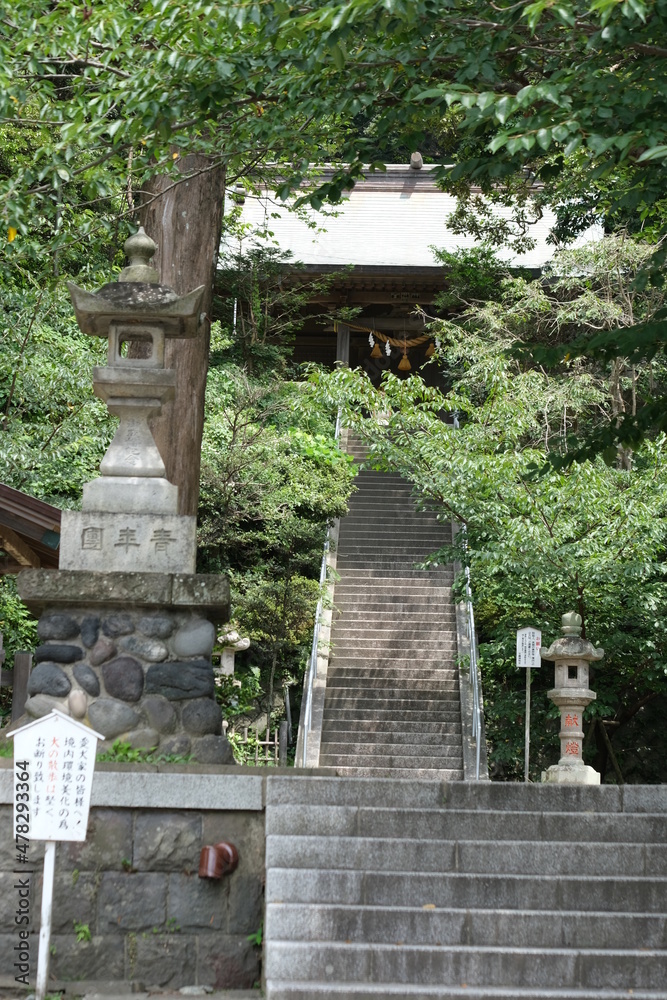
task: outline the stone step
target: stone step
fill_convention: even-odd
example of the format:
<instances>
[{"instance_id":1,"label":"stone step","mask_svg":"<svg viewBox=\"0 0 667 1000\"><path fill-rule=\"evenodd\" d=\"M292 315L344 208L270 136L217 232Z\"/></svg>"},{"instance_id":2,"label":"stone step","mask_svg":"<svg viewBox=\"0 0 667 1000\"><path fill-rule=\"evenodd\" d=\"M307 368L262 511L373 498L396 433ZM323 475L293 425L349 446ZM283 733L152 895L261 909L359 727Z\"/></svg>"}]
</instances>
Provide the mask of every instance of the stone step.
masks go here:
<instances>
[{"instance_id":1,"label":"stone step","mask_svg":"<svg viewBox=\"0 0 667 1000\"><path fill-rule=\"evenodd\" d=\"M341 777L392 778L396 777L414 780L437 780L445 782L463 781L463 770L459 769L404 768L358 767L336 766L336 774Z\"/></svg>"},{"instance_id":2,"label":"stone step","mask_svg":"<svg viewBox=\"0 0 667 1000\"><path fill-rule=\"evenodd\" d=\"M334 624L333 633L337 645L345 645L350 642L364 644L359 646L360 652L365 652L373 646L384 646L388 648L401 648L408 645L410 648L427 649L437 646L455 648L456 642L452 629L440 627L420 629L416 628L410 629L386 627L365 628L354 625L347 626L342 622Z\"/></svg>"},{"instance_id":3,"label":"stone step","mask_svg":"<svg viewBox=\"0 0 667 1000\"><path fill-rule=\"evenodd\" d=\"M421 625L429 625L433 623L453 628L456 624L456 609L453 604L445 604L442 608L416 605L405 610L397 610L390 605L377 611L370 611L367 605L361 605L357 608L351 608L349 605L343 608L337 603L333 614L336 621L344 616L349 621L364 621L370 624L374 623L398 626L404 623L408 625L412 622Z\"/></svg>"},{"instance_id":4,"label":"stone step","mask_svg":"<svg viewBox=\"0 0 667 1000\"><path fill-rule=\"evenodd\" d=\"M524 910L425 909L418 907L390 906L386 907L286 904L267 906L266 930L268 938L294 941L407 942L432 945L468 945L549 948L554 947L612 949L623 949L631 941L641 941L644 948L664 949L667 932L667 916L663 914L557 911L546 913Z\"/></svg>"},{"instance_id":5,"label":"stone step","mask_svg":"<svg viewBox=\"0 0 667 1000\"><path fill-rule=\"evenodd\" d=\"M334 741L322 739L320 751L320 763L324 766L323 756L343 755L360 757L371 754L377 754L381 756L394 756L398 755L404 758L411 757L410 764L413 758L422 756L439 755L449 759L458 758L455 766L461 766L461 741L460 736L451 736L449 741L440 740L417 744L406 741L402 742L395 741L377 740L360 743L351 743L343 741ZM349 763L348 761L339 760L341 765Z\"/></svg>"},{"instance_id":6,"label":"stone step","mask_svg":"<svg viewBox=\"0 0 667 1000\"><path fill-rule=\"evenodd\" d=\"M461 726L460 721L425 723L420 727L420 723L410 722L383 722L381 726L361 720L342 720L325 720L322 729L322 740L332 742L348 742L355 737L366 742L413 742L418 738L429 744L438 743L461 742Z\"/></svg>"},{"instance_id":7,"label":"stone step","mask_svg":"<svg viewBox=\"0 0 667 1000\"><path fill-rule=\"evenodd\" d=\"M364 661L353 667L338 664L332 661L327 674L329 680L336 678L348 678L352 680L356 678L385 680L389 681L406 682L432 680L437 683L454 680L458 682L459 672L455 665L431 667L414 666L410 663L403 665L380 668L374 666L372 662L368 663Z\"/></svg>"},{"instance_id":8,"label":"stone step","mask_svg":"<svg viewBox=\"0 0 667 1000\"><path fill-rule=\"evenodd\" d=\"M557 812L605 814L667 814L667 785L627 785L573 786L534 783L464 782L444 788L436 784L423 783L416 785L402 780L380 781L339 781L336 777L292 775L271 776L267 792L267 802L288 802L314 804L380 805L384 807L401 806L408 808L443 808L451 810L491 811L505 813L535 812L546 813Z\"/></svg>"},{"instance_id":9,"label":"stone step","mask_svg":"<svg viewBox=\"0 0 667 1000\"><path fill-rule=\"evenodd\" d=\"M435 712L405 710L395 711L380 709L373 706L371 710L359 710L351 708L327 708L323 728L330 723L336 723L335 728L340 729L339 723L348 721L355 723L354 729L362 732L367 723L370 728L374 725L385 728L389 724L398 724L401 730L409 731L407 724L411 723L424 724L437 723L447 726L460 721L460 711L458 707ZM400 724L406 723L405 728Z\"/></svg>"},{"instance_id":10,"label":"stone step","mask_svg":"<svg viewBox=\"0 0 667 1000\"><path fill-rule=\"evenodd\" d=\"M327 676L327 687L339 691L361 691L365 690L384 691L390 689L394 692L401 691L419 691L421 696L431 696L436 697L440 694L448 691L458 693L459 688L457 676L437 682L432 678L421 678L408 676L406 671L406 677L402 679L395 676L382 675L378 676L342 675L335 674Z\"/></svg>"},{"instance_id":11,"label":"stone step","mask_svg":"<svg viewBox=\"0 0 667 1000\"><path fill-rule=\"evenodd\" d=\"M349 731L327 729L322 735L322 747L329 746L352 748L352 752L361 752L360 748L379 744L389 748L418 746L426 748L430 746L452 747L461 748L461 738L460 725L450 731L440 733L434 732L419 734L420 742L415 744L416 732L388 732L383 730L366 733L362 732L357 734L360 742L353 743Z\"/></svg>"},{"instance_id":12,"label":"stone step","mask_svg":"<svg viewBox=\"0 0 667 1000\"><path fill-rule=\"evenodd\" d=\"M520 843L538 841L572 844L626 843L642 847L647 844L664 845L665 835L664 816L660 814L633 815L627 814L584 813L499 812L421 808L316 804L294 816L290 806L275 806L267 823L267 832L325 836L396 837L404 839L422 839L426 842L449 839L453 842L466 841L516 841Z\"/></svg>"},{"instance_id":13,"label":"stone step","mask_svg":"<svg viewBox=\"0 0 667 1000\"><path fill-rule=\"evenodd\" d=\"M374 651L402 651L404 655L412 655L418 661L422 651L436 653L440 651L447 653L453 658L456 654L456 641L448 633L448 638L433 639L429 638L387 639L368 637L363 633L352 633L339 636L334 629L332 636L333 652L337 651L340 655L347 654L365 655Z\"/></svg>"},{"instance_id":14,"label":"stone step","mask_svg":"<svg viewBox=\"0 0 667 1000\"><path fill-rule=\"evenodd\" d=\"M416 697L412 698L395 696L388 696L384 691L374 695L369 692L364 692L358 696L349 696L343 688L341 691L333 691L331 695L327 694L325 702L325 713L329 715L329 710L344 710L350 708L353 712L368 709L368 714L385 711L400 712L417 712L432 713L440 711L447 711L458 710L459 706L458 692L451 692L441 693L436 697Z\"/></svg>"},{"instance_id":15,"label":"stone step","mask_svg":"<svg viewBox=\"0 0 667 1000\"><path fill-rule=\"evenodd\" d=\"M381 998L401 1000L474 1000L628 1000L629 995L634 1000L666 1000L667 994L662 990L657 991L633 989L631 994L625 989L568 989L501 987L477 987L441 985L434 986L414 985L402 983L339 983L312 981L275 980L267 980L267 1000L377 1000Z\"/></svg>"},{"instance_id":16,"label":"stone step","mask_svg":"<svg viewBox=\"0 0 667 1000\"><path fill-rule=\"evenodd\" d=\"M425 747L419 757L403 754L399 751L389 755L374 752L374 747L368 747L365 754L356 755L352 753L328 753L325 747L320 748L319 767L334 767L338 770L343 767L354 769L382 769L394 774L397 770L416 769L436 769L461 770L463 762L461 749L448 755L441 748Z\"/></svg>"},{"instance_id":17,"label":"stone step","mask_svg":"<svg viewBox=\"0 0 667 1000\"><path fill-rule=\"evenodd\" d=\"M444 652L429 653L417 658L413 656L402 656L398 650L398 655L383 653L376 655L369 652L364 655L350 656L336 655L335 651L331 651L330 663L337 667L383 670L384 668L393 669L434 669L438 670L442 668L448 670L453 668L455 663L455 657Z\"/></svg>"},{"instance_id":18,"label":"stone step","mask_svg":"<svg viewBox=\"0 0 667 1000\"><path fill-rule=\"evenodd\" d=\"M399 901L401 906L416 907L528 910L546 912L564 910L663 914L667 879L651 877L602 876L583 882L581 876L551 875L534 876L464 873L416 873L373 871L342 871L322 868L310 871L306 879L302 868L275 868L267 885L267 902L281 901L354 905L393 906Z\"/></svg>"},{"instance_id":19,"label":"stone step","mask_svg":"<svg viewBox=\"0 0 667 1000\"><path fill-rule=\"evenodd\" d=\"M421 872L494 874L499 866L497 841L436 840L354 836L290 836L271 835L267 841L267 866L392 871L396 873ZM508 876L581 876L589 879L622 871L626 877L661 877L667 883L667 845L605 842L579 843L574 851L570 843L503 840L503 872ZM457 763L437 763L431 758L416 758L407 765L416 769L457 768ZM389 768L402 766L373 759L366 763L359 762L358 767ZM340 766L358 766L342 761ZM338 766L328 761L324 766Z\"/></svg>"},{"instance_id":20,"label":"stone step","mask_svg":"<svg viewBox=\"0 0 667 1000\"><path fill-rule=\"evenodd\" d=\"M456 622L455 607L451 600L451 592L449 588L442 597L438 598L430 594L413 596L409 594L399 595L395 593L388 594L380 600L375 592L370 595L361 593L345 595L337 591L334 597L334 615L368 616L369 620L415 620L424 615L425 620L439 620L454 627Z\"/></svg>"},{"instance_id":21,"label":"stone step","mask_svg":"<svg viewBox=\"0 0 667 1000\"><path fill-rule=\"evenodd\" d=\"M548 950L524 948L410 945L375 943L372 949L363 944L323 942L315 949L310 942L291 942L273 941L265 962L266 979L283 978L340 982L401 982L434 985L450 982L457 985L464 983L469 986L493 984L524 987L577 986L579 982L592 988L603 988L631 982L634 988L663 989L667 978L667 952L652 950L553 948Z\"/></svg>"}]
</instances>

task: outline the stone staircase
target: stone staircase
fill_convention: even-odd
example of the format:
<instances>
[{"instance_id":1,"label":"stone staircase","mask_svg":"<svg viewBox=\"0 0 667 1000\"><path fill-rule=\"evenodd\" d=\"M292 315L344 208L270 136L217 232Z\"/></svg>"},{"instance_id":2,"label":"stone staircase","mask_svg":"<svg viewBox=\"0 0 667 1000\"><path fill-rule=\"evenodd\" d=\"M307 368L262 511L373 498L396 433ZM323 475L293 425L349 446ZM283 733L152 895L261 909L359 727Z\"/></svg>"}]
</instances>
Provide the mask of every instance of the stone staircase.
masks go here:
<instances>
[{"instance_id":1,"label":"stone staircase","mask_svg":"<svg viewBox=\"0 0 667 1000\"><path fill-rule=\"evenodd\" d=\"M451 539L450 527L438 522L434 514L419 512L413 502L410 484L397 475L362 470L356 478L348 514L340 523L336 568L340 578L334 589L335 614L331 634L332 649L327 674L319 764L337 768L337 774L455 779L463 778L461 724L454 606L451 600L452 569L418 570L413 567ZM348 440L348 451L361 461L367 454L355 439Z\"/></svg>"},{"instance_id":2,"label":"stone staircase","mask_svg":"<svg viewBox=\"0 0 667 1000\"><path fill-rule=\"evenodd\" d=\"M267 783L265 982L267 1000L359 1000L373 998L496 1000L667 1000L667 786L588 787L295 776L271 776Z\"/></svg>"}]
</instances>

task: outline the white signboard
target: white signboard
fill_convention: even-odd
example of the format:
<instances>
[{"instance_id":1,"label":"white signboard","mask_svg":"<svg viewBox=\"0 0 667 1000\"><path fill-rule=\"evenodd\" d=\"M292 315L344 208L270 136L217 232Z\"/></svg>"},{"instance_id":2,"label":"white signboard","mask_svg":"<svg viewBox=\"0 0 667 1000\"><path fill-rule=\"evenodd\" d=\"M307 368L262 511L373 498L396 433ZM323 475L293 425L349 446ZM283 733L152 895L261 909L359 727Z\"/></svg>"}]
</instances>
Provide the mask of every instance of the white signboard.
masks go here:
<instances>
[{"instance_id":1,"label":"white signboard","mask_svg":"<svg viewBox=\"0 0 667 1000\"><path fill-rule=\"evenodd\" d=\"M16 731L13 735L16 778L28 793L26 798L15 797L14 812L14 835L33 840L62 841L84 841L86 836L97 745L100 734L54 709L50 714Z\"/></svg>"},{"instance_id":2,"label":"white signboard","mask_svg":"<svg viewBox=\"0 0 667 1000\"><path fill-rule=\"evenodd\" d=\"M516 666L524 668L539 668L541 665L540 655L541 639L541 631L533 628L524 628L517 631L516 652Z\"/></svg>"}]
</instances>

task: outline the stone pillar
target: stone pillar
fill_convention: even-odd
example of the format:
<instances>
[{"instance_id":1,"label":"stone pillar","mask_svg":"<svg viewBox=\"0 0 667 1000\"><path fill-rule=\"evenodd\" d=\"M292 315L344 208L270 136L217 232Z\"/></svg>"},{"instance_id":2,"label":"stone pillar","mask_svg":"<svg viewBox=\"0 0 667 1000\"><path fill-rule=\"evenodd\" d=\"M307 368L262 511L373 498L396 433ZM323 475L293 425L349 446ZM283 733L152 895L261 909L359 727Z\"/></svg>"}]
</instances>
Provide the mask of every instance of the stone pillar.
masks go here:
<instances>
[{"instance_id":1,"label":"stone pillar","mask_svg":"<svg viewBox=\"0 0 667 1000\"><path fill-rule=\"evenodd\" d=\"M217 704L211 656L217 627L229 618L229 589L226 577L195 574L196 518L178 515L178 489L165 477L165 466L147 422L173 398L176 371L164 368L165 337L198 337L203 286L182 297L157 282L157 272L148 264L156 245L141 229L124 244L130 261L117 280L92 293L69 284L78 324L84 333L108 338L108 365L93 369L94 390L121 421L100 467L101 476L84 486L82 511L63 511L59 570L24 570L18 577L19 594L37 616L40 642L29 684L26 713L37 718L57 707L101 732L109 743L118 738L136 747L157 748L160 753L191 755L201 763L234 763ZM144 344L143 357L133 357L128 345L137 342Z\"/></svg>"},{"instance_id":2,"label":"stone pillar","mask_svg":"<svg viewBox=\"0 0 667 1000\"><path fill-rule=\"evenodd\" d=\"M581 638L581 617L573 611L562 616L562 637L556 640L546 651L541 650L541 658L555 662L555 687L548 692L548 697L559 707L561 714L560 738L561 744L561 756L559 762L542 773L542 781L563 784L600 784L600 774L591 767L584 764L582 755L583 737L583 713L586 706L597 697L589 687L589 662L602 659L604 650Z\"/></svg>"},{"instance_id":3,"label":"stone pillar","mask_svg":"<svg viewBox=\"0 0 667 1000\"><path fill-rule=\"evenodd\" d=\"M223 650L219 669L219 673L224 676L234 676L235 653L248 649L250 645L250 639L247 637L241 638L237 632L233 630L222 635L218 636L218 642L223 646Z\"/></svg>"}]
</instances>

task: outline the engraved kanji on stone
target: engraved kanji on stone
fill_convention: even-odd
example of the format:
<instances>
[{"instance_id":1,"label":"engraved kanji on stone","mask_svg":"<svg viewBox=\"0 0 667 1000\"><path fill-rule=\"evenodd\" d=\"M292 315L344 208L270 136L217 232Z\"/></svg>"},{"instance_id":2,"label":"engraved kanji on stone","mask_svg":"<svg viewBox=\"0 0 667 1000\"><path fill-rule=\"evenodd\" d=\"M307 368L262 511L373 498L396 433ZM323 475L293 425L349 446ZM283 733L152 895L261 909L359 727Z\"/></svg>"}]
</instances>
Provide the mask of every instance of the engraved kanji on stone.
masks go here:
<instances>
[{"instance_id":1,"label":"engraved kanji on stone","mask_svg":"<svg viewBox=\"0 0 667 1000\"><path fill-rule=\"evenodd\" d=\"M124 547L127 553L130 547L140 547L140 543L136 542L136 529L132 529L128 527L119 530L119 540L115 543L115 547Z\"/></svg>"},{"instance_id":2,"label":"engraved kanji on stone","mask_svg":"<svg viewBox=\"0 0 667 1000\"><path fill-rule=\"evenodd\" d=\"M570 741L566 743L565 750L565 755L579 756L579 744L575 741Z\"/></svg>"},{"instance_id":3,"label":"engraved kanji on stone","mask_svg":"<svg viewBox=\"0 0 667 1000\"><path fill-rule=\"evenodd\" d=\"M99 527L90 526L82 530L81 537L81 545L82 549L102 550L103 534L103 529Z\"/></svg>"},{"instance_id":4,"label":"engraved kanji on stone","mask_svg":"<svg viewBox=\"0 0 667 1000\"><path fill-rule=\"evenodd\" d=\"M579 723L577 714L573 715L567 713L565 720L565 726L569 728L570 727L578 727Z\"/></svg>"},{"instance_id":5,"label":"engraved kanji on stone","mask_svg":"<svg viewBox=\"0 0 667 1000\"><path fill-rule=\"evenodd\" d=\"M161 551L167 551L170 543L175 541L170 530L162 529L155 529L151 540L155 545L156 552Z\"/></svg>"}]
</instances>

